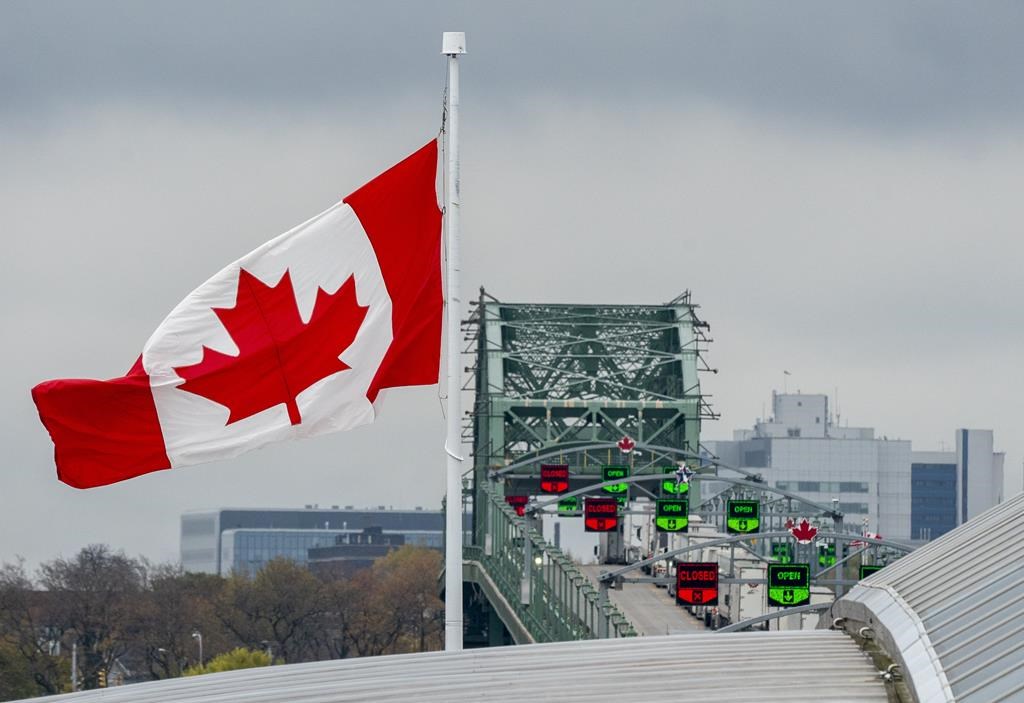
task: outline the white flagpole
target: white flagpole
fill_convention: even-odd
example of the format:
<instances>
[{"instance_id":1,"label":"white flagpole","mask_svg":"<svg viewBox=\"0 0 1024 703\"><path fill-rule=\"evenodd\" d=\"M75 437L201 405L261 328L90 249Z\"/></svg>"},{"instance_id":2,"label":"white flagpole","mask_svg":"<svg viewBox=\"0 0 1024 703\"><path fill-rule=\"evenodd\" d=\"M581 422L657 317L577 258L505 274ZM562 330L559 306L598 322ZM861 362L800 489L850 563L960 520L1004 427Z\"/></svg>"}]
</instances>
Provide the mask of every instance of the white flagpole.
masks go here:
<instances>
[{"instance_id":1,"label":"white flagpole","mask_svg":"<svg viewBox=\"0 0 1024 703\"><path fill-rule=\"evenodd\" d=\"M462 306L459 287L460 265L459 257L460 193L458 128L459 124L459 77L458 56L465 53L465 34L461 32L443 32L442 53L448 56L447 124L445 134L445 216L447 267L447 431L445 447L447 456L446 477L445 616L445 651L461 651L463 646L463 546L461 426L461 351L460 347Z\"/></svg>"}]
</instances>

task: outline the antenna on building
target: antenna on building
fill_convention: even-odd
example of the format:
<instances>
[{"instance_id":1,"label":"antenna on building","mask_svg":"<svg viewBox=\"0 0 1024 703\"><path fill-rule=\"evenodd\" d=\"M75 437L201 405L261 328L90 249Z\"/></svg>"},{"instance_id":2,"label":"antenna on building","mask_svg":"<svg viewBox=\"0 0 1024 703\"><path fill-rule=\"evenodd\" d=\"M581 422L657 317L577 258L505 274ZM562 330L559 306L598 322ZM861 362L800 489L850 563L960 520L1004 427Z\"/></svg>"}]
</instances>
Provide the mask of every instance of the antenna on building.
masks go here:
<instances>
[{"instance_id":1,"label":"antenna on building","mask_svg":"<svg viewBox=\"0 0 1024 703\"><path fill-rule=\"evenodd\" d=\"M836 420L835 425L839 428L841 421L840 408L839 393L837 385L835 388L835 412Z\"/></svg>"}]
</instances>

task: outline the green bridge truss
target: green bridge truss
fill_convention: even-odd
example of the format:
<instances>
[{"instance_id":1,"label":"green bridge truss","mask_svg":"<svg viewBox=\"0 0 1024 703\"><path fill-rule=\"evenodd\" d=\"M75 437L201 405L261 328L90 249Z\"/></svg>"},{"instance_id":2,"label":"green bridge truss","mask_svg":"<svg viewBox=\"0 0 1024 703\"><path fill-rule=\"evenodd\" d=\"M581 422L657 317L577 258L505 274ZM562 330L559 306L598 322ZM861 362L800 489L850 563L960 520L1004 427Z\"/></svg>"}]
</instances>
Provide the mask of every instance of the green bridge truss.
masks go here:
<instances>
[{"instance_id":1,"label":"green bridge truss","mask_svg":"<svg viewBox=\"0 0 1024 703\"><path fill-rule=\"evenodd\" d=\"M700 452L700 421L713 416L701 390L697 372L709 370L701 356L711 339L688 292L663 305L573 305L504 303L482 292L465 326L473 360L475 398L465 437L473 443L473 464L465 495L474 520L466 541L467 577L486 597L492 610L501 614L515 641L547 641L633 634L629 623L557 549L545 543L535 525L517 516L504 502L505 483L493 478L494 473L522 458L550 451L613 442L627 435L639 443L669 447L696 455ZM575 471L599 477L601 465L613 461L612 449L574 459Z\"/></svg>"}]
</instances>

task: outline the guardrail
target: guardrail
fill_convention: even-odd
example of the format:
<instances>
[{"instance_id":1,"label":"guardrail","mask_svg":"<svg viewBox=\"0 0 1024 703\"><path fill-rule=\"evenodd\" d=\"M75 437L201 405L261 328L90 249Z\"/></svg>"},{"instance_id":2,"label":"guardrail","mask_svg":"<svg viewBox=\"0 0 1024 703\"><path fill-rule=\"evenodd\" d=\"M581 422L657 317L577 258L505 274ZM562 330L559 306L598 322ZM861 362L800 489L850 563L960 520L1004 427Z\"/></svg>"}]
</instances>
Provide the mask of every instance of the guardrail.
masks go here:
<instances>
[{"instance_id":1,"label":"guardrail","mask_svg":"<svg viewBox=\"0 0 1024 703\"><path fill-rule=\"evenodd\" d=\"M608 637L627 637L636 635L636 631L622 613L610 602L602 602L597 588L577 567L575 563L559 550L546 542L537 530L525 528L526 523L492 490L484 488L485 506L476 506L478 520L486 520L485 526L478 524L477 534L484 543L465 547L465 558L479 562L486 570L519 619L537 642L595 639L606 633ZM523 569L527 550L530 555L529 570ZM528 551L523 539L530 539Z\"/></svg>"}]
</instances>

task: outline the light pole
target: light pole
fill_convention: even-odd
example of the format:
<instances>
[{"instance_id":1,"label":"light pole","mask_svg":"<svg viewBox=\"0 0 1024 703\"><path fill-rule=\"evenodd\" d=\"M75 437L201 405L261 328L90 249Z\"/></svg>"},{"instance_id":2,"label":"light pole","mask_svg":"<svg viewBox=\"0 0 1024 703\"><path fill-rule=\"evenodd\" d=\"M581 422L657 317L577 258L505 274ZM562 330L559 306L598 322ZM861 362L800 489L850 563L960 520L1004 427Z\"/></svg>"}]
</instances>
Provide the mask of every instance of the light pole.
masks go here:
<instances>
[{"instance_id":1,"label":"light pole","mask_svg":"<svg viewBox=\"0 0 1024 703\"><path fill-rule=\"evenodd\" d=\"M202 634L198 631L193 631L191 637L198 641L199 657L199 664L201 668L204 664L203 647L203 643Z\"/></svg>"}]
</instances>

